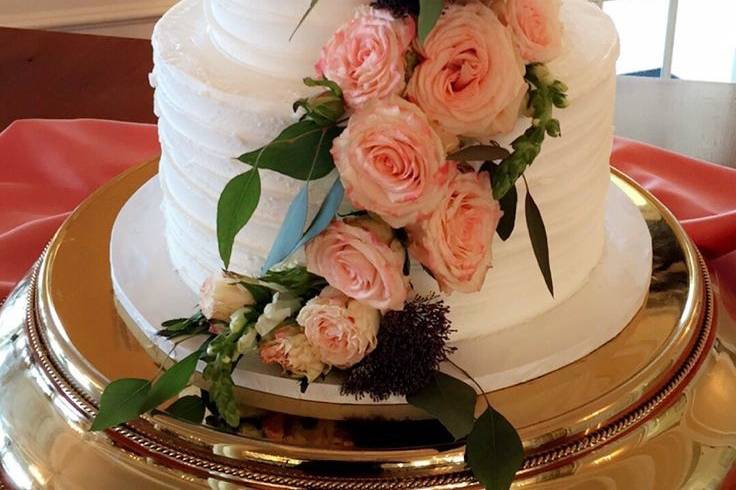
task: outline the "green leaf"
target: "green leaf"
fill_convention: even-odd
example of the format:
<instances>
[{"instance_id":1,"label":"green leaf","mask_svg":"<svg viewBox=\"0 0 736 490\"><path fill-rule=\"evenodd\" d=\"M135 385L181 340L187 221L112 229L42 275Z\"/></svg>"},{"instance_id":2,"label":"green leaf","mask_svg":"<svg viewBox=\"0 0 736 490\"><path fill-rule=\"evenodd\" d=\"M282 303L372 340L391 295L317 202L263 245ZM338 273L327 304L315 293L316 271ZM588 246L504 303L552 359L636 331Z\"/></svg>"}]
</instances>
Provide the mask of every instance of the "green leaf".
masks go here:
<instances>
[{"instance_id":1,"label":"green leaf","mask_svg":"<svg viewBox=\"0 0 736 490\"><path fill-rule=\"evenodd\" d=\"M196 368L197 363L201 355L201 351L197 350L165 371L153 384L143 406L144 413L156 407L177 395L188 386L190 379Z\"/></svg>"},{"instance_id":2,"label":"green leaf","mask_svg":"<svg viewBox=\"0 0 736 490\"><path fill-rule=\"evenodd\" d=\"M418 35L421 42L424 42L436 24L441 14L444 7L444 0L420 0L420 11L418 21Z\"/></svg>"},{"instance_id":3,"label":"green leaf","mask_svg":"<svg viewBox=\"0 0 736 490\"><path fill-rule=\"evenodd\" d=\"M328 89L332 94L338 97L343 97L343 92L340 86L335 82L328 79L315 79L308 77L303 79L304 84L309 87L324 87Z\"/></svg>"},{"instance_id":4,"label":"green leaf","mask_svg":"<svg viewBox=\"0 0 736 490\"><path fill-rule=\"evenodd\" d=\"M310 6L308 8L300 19L298 23L292 32L288 40L291 41L296 33L317 4L319 0L311 0Z\"/></svg>"},{"instance_id":5,"label":"green leaf","mask_svg":"<svg viewBox=\"0 0 736 490\"><path fill-rule=\"evenodd\" d=\"M245 282L242 282L241 285L247 289L253 297L257 305L264 306L272 301L273 296L273 292L268 288L257 284L253 284Z\"/></svg>"},{"instance_id":6,"label":"green leaf","mask_svg":"<svg viewBox=\"0 0 736 490\"><path fill-rule=\"evenodd\" d=\"M328 175L334 168L334 161L330 152L333 141L344 129L336 126L324 127L312 120L304 120L287 127L275 140L262 148L242 155L238 158L241 162L280 173L299 180L318 179Z\"/></svg>"},{"instance_id":7,"label":"green leaf","mask_svg":"<svg viewBox=\"0 0 736 490\"><path fill-rule=\"evenodd\" d=\"M327 285L326 281L321 277L307 271L306 267L302 266L298 266L278 271L268 271L261 279L263 282L277 284L287 289L295 295L302 298L315 296Z\"/></svg>"},{"instance_id":8,"label":"green leaf","mask_svg":"<svg viewBox=\"0 0 736 490\"><path fill-rule=\"evenodd\" d=\"M179 419L194 423L200 423L203 421L205 414L205 404L202 398L191 395L180 398L177 400L165 410L167 413Z\"/></svg>"},{"instance_id":9,"label":"green leaf","mask_svg":"<svg viewBox=\"0 0 736 490\"><path fill-rule=\"evenodd\" d=\"M521 467L524 458L524 454L522 442L516 430L500 413L489 407L477 420L466 441L466 460L474 475L487 490L506 490L510 488L516 473Z\"/></svg>"},{"instance_id":10,"label":"green leaf","mask_svg":"<svg viewBox=\"0 0 736 490\"><path fill-rule=\"evenodd\" d=\"M100 399L99 411L91 426L90 431L102 431L135 419L145 412L144 407L151 385L149 381L140 379L121 379L112 382L105 389Z\"/></svg>"},{"instance_id":11,"label":"green leaf","mask_svg":"<svg viewBox=\"0 0 736 490\"><path fill-rule=\"evenodd\" d=\"M179 319L173 319L171 320L165 321L160 325L164 327L176 329L177 328L182 328L182 325L189 321L189 318L181 318Z\"/></svg>"},{"instance_id":12,"label":"green leaf","mask_svg":"<svg viewBox=\"0 0 736 490\"><path fill-rule=\"evenodd\" d=\"M546 228L540 211L527 186L527 191L525 207L527 226L533 249L536 259L547 286L552 296L554 297L554 285L551 270L548 240Z\"/></svg>"},{"instance_id":13,"label":"green leaf","mask_svg":"<svg viewBox=\"0 0 736 490\"><path fill-rule=\"evenodd\" d=\"M219 252L226 269L229 267L234 241L237 234L250 220L260 201L261 189L261 183L258 168L254 168L232 179L225 187L219 199L217 214L217 231Z\"/></svg>"},{"instance_id":14,"label":"green leaf","mask_svg":"<svg viewBox=\"0 0 736 490\"><path fill-rule=\"evenodd\" d=\"M512 235L515 225L518 201L518 195L516 187L514 185L501 200L500 205L503 215L500 220L497 228L497 232L500 238L505 242Z\"/></svg>"},{"instance_id":15,"label":"green leaf","mask_svg":"<svg viewBox=\"0 0 736 490\"><path fill-rule=\"evenodd\" d=\"M209 326L207 319L203 316L201 312L198 312L191 317L183 319L175 319L164 322L162 324L163 329L157 332L157 335L167 338L173 338L188 335L194 335L206 332Z\"/></svg>"},{"instance_id":16,"label":"green leaf","mask_svg":"<svg viewBox=\"0 0 736 490\"><path fill-rule=\"evenodd\" d=\"M499 146L491 145L473 145L451 154L447 158L448 160L464 162L481 161L494 161L501 160L508 157L510 154L508 150Z\"/></svg>"},{"instance_id":17,"label":"green leaf","mask_svg":"<svg viewBox=\"0 0 736 490\"><path fill-rule=\"evenodd\" d=\"M297 247L304 233L308 212L308 194L309 182L307 182L291 203L280 229L279 233L263 266L261 271L264 273L290 256Z\"/></svg>"},{"instance_id":18,"label":"green leaf","mask_svg":"<svg viewBox=\"0 0 736 490\"><path fill-rule=\"evenodd\" d=\"M417 393L407 396L407 400L409 404L426 412L440 421L451 434L457 439L461 439L469 434L473 427L476 402L476 392L472 387L462 381L441 372L435 372L427 386Z\"/></svg>"}]
</instances>

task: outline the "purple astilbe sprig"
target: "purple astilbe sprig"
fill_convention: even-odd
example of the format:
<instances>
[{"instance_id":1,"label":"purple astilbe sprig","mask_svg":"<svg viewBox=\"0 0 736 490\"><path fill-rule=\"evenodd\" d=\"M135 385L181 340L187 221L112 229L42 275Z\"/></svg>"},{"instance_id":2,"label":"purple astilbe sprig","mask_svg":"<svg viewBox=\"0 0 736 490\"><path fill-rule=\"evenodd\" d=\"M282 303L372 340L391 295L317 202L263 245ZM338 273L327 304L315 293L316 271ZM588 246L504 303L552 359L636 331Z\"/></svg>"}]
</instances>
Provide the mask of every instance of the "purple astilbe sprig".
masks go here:
<instances>
[{"instance_id":1,"label":"purple astilbe sprig","mask_svg":"<svg viewBox=\"0 0 736 490\"><path fill-rule=\"evenodd\" d=\"M419 13L419 0L377 0L372 3L375 8L390 10L395 17L402 17L406 15L410 15L417 16Z\"/></svg>"},{"instance_id":2,"label":"purple astilbe sprig","mask_svg":"<svg viewBox=\"0 0 736 490\"><path fill-rule=\"evenodd\" d=\"M369 396L375 401L385 400L393 395L402 396L418 392L430 381L431 376L455 349L447 344L453 331L448 317L449 308L436 294L424 297L418 297L407 303L403 311L391 311L384 315L381 322L376 349L361 362L349 371L341 389L342 393L360 398Z\"/></svg>"}]
</instances>

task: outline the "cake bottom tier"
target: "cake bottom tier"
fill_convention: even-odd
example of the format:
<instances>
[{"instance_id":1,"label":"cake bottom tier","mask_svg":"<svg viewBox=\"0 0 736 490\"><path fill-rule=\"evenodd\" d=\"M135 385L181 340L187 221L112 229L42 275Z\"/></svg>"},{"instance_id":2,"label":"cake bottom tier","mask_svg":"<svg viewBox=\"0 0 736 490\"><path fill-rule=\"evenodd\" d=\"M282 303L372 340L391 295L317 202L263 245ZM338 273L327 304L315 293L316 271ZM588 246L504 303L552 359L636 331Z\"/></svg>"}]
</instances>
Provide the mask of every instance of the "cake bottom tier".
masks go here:
<instances>
[{"instance_id":1,"label":"cake bottom tier","mask_svg":"<svg viewBox=\"0 0 736 490\"><path fill-rule=\"evenodd\" d=\"M606 209L606 244L602 259L582 288L570 298L557 306L527 321L484 335L457 342L453 361L462 366L478 381L485 391L493 391L539 377L582 358L613 338L634 318L646 298L652 271L652 245L650 233L636 204L613 181ZM155 335L162 321L190 314L197 302L196 296L177 273L168 256L160 203L162 198L160 187L156 177L139 189L121 210L113 230L111 245L112 280L119 312L143 346L158 358L168 356L182 360L201 344L202 339L195 338L176 345ZM278 368L263 365L256 356L243 358L233 373L234 383L252 393L260 393L315 403L337 403L356 407L363 412L375 403L369 399L358 400L340 395L340 377L333 373L323 382L312 384L306 393L301 393L295 381L281 376ZM404 398L395 397L386 401L384 405L405 404ZM151 290L165 293L152 295Z\"/></svg>"}]
</instances>

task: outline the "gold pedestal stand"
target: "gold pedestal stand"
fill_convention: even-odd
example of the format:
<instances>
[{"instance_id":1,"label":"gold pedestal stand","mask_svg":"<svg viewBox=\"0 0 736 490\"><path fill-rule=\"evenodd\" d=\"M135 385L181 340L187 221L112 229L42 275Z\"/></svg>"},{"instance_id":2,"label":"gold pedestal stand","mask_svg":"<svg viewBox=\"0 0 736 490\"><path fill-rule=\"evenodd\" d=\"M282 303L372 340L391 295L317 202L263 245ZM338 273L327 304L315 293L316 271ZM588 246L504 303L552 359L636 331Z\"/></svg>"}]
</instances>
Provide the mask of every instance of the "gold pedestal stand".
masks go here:
<instances>
[{"instance_id":1,"label":"gold pedestal stand","mask_svg":"<svg viewBox=\"0 0 736 490\"><path fill-rule=\"evenodd\" d=\"M225 433L204 425L191 425L157 413L102 434L87 432L102 390L109 380L123 377L152 378L159 368L126 328L115 309L109 274L108 250L111 226L121 206L157 169L155 161L124 174L93 195L62 227L33 271L8 298L0 314L0 466L7 486L14 488L171 489L195 488L436 489L474 488L477 484L463 462L463 443L453 442L435 421L335 420L297 417L280 413L266 394L250 393L253 404L240 434ZM618 173L612 177L640 209L650 228L654 245L654 273L649 297L641 311L617 338L576 363L529 382L489 394L493 403L521 431L527 458L514 484L518 488L551 489L719 489L736 461L736 329L717 302L704 263L673 217L650 195Z\"/></svg>"}]
</instances>

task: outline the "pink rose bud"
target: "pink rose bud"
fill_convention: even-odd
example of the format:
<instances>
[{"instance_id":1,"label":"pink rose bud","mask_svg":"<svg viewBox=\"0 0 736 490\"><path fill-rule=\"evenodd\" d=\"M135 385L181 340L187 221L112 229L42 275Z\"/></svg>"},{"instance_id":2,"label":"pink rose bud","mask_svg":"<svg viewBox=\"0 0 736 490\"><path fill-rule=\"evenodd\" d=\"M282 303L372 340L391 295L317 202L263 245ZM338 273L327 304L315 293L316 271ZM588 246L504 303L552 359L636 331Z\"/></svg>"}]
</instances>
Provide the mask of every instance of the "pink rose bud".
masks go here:
<instances>
[{"instance_id":1,"label":"pink rose bud","mask_svg":"<svg viewBox=\"0 0 736 490\"><path fill-rule=\"evenodd\" d=\"M326 287L319 296L310 300L300 312L296 321L304 327L307 339L319 352L321 362L338 368L346 369L355 365L375 349L380 322L380 313L375 309L349 298L332 287Z\"/></svg>"},{"instance_id":2,"label":"pink rose bud","mask_svg":"<svg viewBox=\"0 0 736 490\"><path fill-rule=\"evenodd\" d=\"M408 228L411 254L431 271L443 292L448 293L455 291L470 293L479 291L483 286L487 272L491 266L492 254L492 241L502 214L498 203L493 200L489 176L484 172L477 174L473 171L466 173L457 173L449 184L450 193L445 200L429 218Z\"/></svg>"},{"instance_id":3,"label":"pink rose bud","mask_svg":"<svg viewBox=\"0 0 736 490\"><path fill-rule=\"evenodd\" d=\"M211 276L205 281L200 290L200 309L202 313L207 319L212 320L229 321L230 315L237 310L245 306L251 305L255 303L254 299L250 292L244 287L238 283L237 279L229 277L223 272L219 271Z\"/></svg>"},{"instance_id":4,"label":"pink rose bud","mask_svg":"<svg viewBox=\"0 0 736 490\"><path fill-rule=\"evenodd\" d=\"M363 7L356 10L356 16L340 28L322 50L321 56L315 67L318 75L334 81L342 88L346 103L352 108L361 107L371 100L384 98L394 94L400 94L405 86L405 55L415 36L415 23L411 17L396 19L386 10Z\"/></svg>"},{"instance_id":5,"label":"pink rose bud","mask_svg":"<svg viewBox=\"0 0 736 490\"><path fill-rule=\"evenodd\" d=\"M422 49L425 59L416 69L409 83L407 94L409 99L417 103L427 114L430 120L454 135L483 139L512 130L518 118L528 88L524 80L525 66L515 49L511 33L499 20L493 10L478 2L449 5L423 44Z\"/></svg>"},{"instance_id":6,"label":"pink rose bud","mask_svg":"<svg viewBox=\"0 0 736 490\"><path fill-rule=\"evenodd\" d=\"M408 277L403 274L405 251L400 242L394 237L392 229L384 223L366 217L334 222L324 231L306 246L307 267L309 271L325 278L330 285L350 297L379 310L402 310L410 290Z\"/></svg>"},{"instance_id":7,"label":"pink rose bud","mask_svg":"<svg viewBox=\"0 0 736 490\"><path fill-rule=\"evenodd\" d=\"M514 40L524 61L528 63L544 63L552 60L559 56L562 50L563 27L560 18L561 0L506 0L497 3L494 7L499 13L500 18L512 31Z\"/></svg>"},{"instance_id":8,"label":"pink rose bud","mask_svg":"<svg viewBox=\"0 0 736 490\"><path fill-rule=\"evenodd\" d=\"M384 101L376 101L355 112L349 121L347 129L333 143L332 152L348 197L354 206L377 214L392 227L399 228L428 215L444 197L449 168L442 140L431 126L426 116L417 106L398 97L393 97Z\"/></svg>"}]
</instances>

